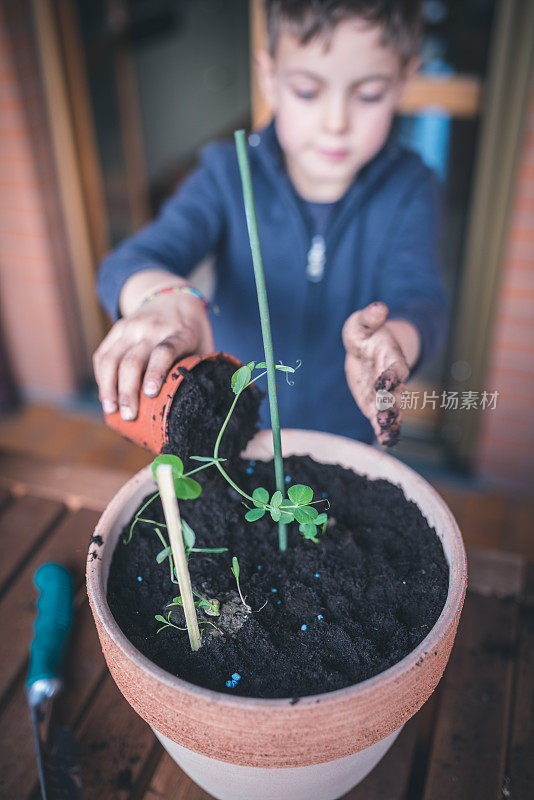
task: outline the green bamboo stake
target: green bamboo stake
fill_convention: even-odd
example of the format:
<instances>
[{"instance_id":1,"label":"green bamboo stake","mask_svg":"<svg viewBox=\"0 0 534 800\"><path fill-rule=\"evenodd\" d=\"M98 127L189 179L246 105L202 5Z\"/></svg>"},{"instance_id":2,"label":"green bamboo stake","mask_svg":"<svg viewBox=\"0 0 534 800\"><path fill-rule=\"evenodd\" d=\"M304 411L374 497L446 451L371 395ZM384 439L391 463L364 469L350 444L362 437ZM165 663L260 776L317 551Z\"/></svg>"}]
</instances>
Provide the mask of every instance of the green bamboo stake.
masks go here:
<instances>
[{"instance_id":1,"label":"green bamboo stake","mask_svg":"<svg viewBox=\"0 0 534 800\"><path fill-rule=\"evenodd\" d=\"M283 494L285 493L284 476L276 382L276 377L268 303L256 214L246 139L244 130L238 130L234 134L242 185L247 224L254 269L260 316L268 383L268 391L274 453L276 488ZM286 523L278 522L279 550L284 552L287 547L287 527Z\"/></svg>"}]
</instances>

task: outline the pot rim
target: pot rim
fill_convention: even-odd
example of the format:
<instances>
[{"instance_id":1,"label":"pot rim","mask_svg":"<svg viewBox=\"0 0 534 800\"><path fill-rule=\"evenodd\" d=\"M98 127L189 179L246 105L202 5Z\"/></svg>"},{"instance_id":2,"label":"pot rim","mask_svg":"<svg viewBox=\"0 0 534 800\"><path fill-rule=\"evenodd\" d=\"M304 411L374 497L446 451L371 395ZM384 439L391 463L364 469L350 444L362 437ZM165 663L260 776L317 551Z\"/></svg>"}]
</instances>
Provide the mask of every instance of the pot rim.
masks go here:
<instances>
[{"instance_id":1,"label":"pot rim","mask_svg":"<svg viewBox=\"0 0 534 800\"><path fill-rule=\"evenodd\" d=\"M363 681L337 690L299 697L297 702L300 709L322 703L338 703L343 696L348 700L367 695L379 684L398 682L401 676L415 668L428 655L439 648L439 644L461 612L467 586L467 559L460 530L446 503L432 486L414 470L389 454L376 450L368 445L342 436L298 429L283 429L282 435L289 439L296 434L301 438L329 437L339 441L340 445L347 443L369 450L375 450L376 462L395 463L401 478L408 478L434 502L446 519L451 535L449 541L451 548L450 559L446 557L449 569L449 584L447 598L439 617L424 639L402 659L383 671ZM293 698L264 698L235 696L199 686L172 674L155 664L138 650L123 633L111 612L107 600L99 557L94 561L89 551L87 559L87 591L94 614L99 617L109 637L127 658L137 663L142 670L171 689L181 691L189 696L232 709L286 709ZM107 519L116 517L126 498L148 479L155 486L150 463L133 476L114 496L102 514L94 533L98 535L101 529L109 526ZM255 460L270 460L272 456L271 432L263 429L253 440L265 446L265 459L255 453ZM380 476L368 476L372 480L390 478ZM247 458L248 447L242 455ZM401 485L406 497L406 486ZM98 591L100 581L103 591ZM456 566L453 574L453 562ZM357 474L368 474L363 471Z\"/></svg>"}]
</instances>

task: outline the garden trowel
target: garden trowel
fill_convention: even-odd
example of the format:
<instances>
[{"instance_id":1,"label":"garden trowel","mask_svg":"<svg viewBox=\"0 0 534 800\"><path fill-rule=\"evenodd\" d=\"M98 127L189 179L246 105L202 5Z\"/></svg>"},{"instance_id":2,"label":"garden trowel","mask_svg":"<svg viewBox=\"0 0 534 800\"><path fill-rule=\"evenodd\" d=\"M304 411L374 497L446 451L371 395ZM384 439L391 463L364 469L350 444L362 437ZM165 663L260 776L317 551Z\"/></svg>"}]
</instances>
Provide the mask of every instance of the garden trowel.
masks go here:
<instances>
[{"instance_id":1,"label":"garden trowel","mask_svg":"<svg viewBox=\"0 0 534 800\"><path fill-rule=\"evenodd\" d=\"M55 723L53 717L53 707L54 699L62 687L61 672L62 663L72 618L73 595L72 580L66 569L59 564L48 563L41 566L35 573L34 582L40 593L37 603L37 616L34 627L34 638L31 645L29 674L26 683L26 691L34 730L42 795L45 800L83 800L83 790L75 740L71 732Z\"/></svg>"}]
</instances>

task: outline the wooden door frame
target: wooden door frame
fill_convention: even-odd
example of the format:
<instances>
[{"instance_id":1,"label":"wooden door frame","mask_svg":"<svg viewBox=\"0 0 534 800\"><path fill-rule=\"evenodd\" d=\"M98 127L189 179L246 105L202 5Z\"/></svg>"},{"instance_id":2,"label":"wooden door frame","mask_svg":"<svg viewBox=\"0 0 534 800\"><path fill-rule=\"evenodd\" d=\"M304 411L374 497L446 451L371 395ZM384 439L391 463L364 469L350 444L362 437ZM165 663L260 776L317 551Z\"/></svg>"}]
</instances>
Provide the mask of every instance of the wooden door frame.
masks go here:
<instances>
[{"instance_id":1,"label":"wooden door frame","mask_svg":"<svg viewBox=\"0 0 534 800\"><path fill-rule=\"evenodd\" d=\"M465 246L457 314L448 359L448 367L458 361L468 362L471 370L468 386L450 376L447 381L447 390L482 392L485 388L504 252L525 122L528 108L534 60L534 0L498 0L490 48L488 69L469 217L468 232ZM444 424L455 425L458 437L449 454L454 464L466 472L474 468L481 423L481 410L462 414L451 410L444 413Z\"/></svg>"},{"instance_id":2,"label":"wooden door frame","mask_svg":"<svg viewBox=\"0 0 534 800\"><path fill-rule=\"evenodd\" d=\"M91 198L87 196L82 157L79 149L81 144L74 122L74 110L70 94L56 3L52 0L31 0L31 5L38 55L40 62L56 173L65 234L69 255L71 283L79 313L78 321L82 344L80 374L90 376L92 355L102 338L105 330L103 316L96 296L94 283L95 263L99 254L92 223L93 216L88 208ZM97 171L91 174L98 175L98 161L95 156L91 161L91 167ZM78 83L77 92L83 91L83 83ZM85 158L90 154L86 148Z\"/></svg>"}]
</instances>

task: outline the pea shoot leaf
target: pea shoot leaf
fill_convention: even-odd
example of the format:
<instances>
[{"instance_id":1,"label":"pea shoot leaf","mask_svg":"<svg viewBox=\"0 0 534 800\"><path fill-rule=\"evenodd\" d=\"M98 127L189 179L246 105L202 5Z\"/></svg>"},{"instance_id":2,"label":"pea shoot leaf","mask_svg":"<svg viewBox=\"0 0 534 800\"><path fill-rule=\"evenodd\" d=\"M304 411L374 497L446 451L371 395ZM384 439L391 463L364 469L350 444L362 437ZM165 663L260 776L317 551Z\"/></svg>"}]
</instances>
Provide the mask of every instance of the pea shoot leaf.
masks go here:
<instances>
[{"instance_id":1,"label":"pea shoot leaf","mask_svg":"<svg viewBox=\"0 0 534 800\"><path fill-rule=\"evenodd\" d=\"M152 473L155 479L156 477L156 471L157 467L163 464L169 464L172 468L173 479L176 481L176 479L181 477L184 469L182 460L177 456L170 454L164 454L156 457L153 461L151 467Z\"/></svg>"},{"instance_id":2,"label":"pea shoot leaf","mask_svg":"<svg viewBox=\"0 0 534 800\"><path fill-rule=\"evenodd\" d=\"M186 550L189 550L194 547L196 538L194 532L187 522L182 518L182 532L184 543Z\"/></svg>"},{"instance_id":3,"label":"pea shoot leaf","mask_svg":"<svg viewBox=\"0 0 534 800\"><path fill-rule=\"evenodd\" d=\"M277 490L272 496L271 500L270 505L274 507L279 507L281 504L283 500L283 496L281 491Z\"/></svg>"},{"instance_id":4,"label":"pea shoot leaf","mask_svg":"<svg viewBox=\"0 0 534 800\"><path fill-rule=\"evenodd\" d=\"M160 564L168 557L171 553L172 552L170 547L166 547L161 552L157 554L156 559L157 563Z\"/></svg>"},{"instance_id":5,"label":"pea shoot leaf","mask_svg":"<svg viewBox=\"0 0 534 800\"><path fill-rule=\"evenodd\" d=\"M304 506L310 503L313 498L313 490L309 486L298 484L288 488L288 495L295 505Z\"/></svg>"},{"instance_id":6,"label":"pea shoot leaf","mask_svg":"<svg viewBox=\"0 0 534 800\"><path fill-rule=\"evenodd\" d=\"M315 518L314 523L317 526L322 525L327 522L328 518L326 512L325 514L324 512L320 514Z\"/></svg>"},{"instance_id":7,"label":"pea shoot leaf","mask_svg":"<svg viewBox=\"0 0 534 800\"><path fill-rule=\"evenodd\" d=\"M292 367L281 364L278 364L274 367L278 370L282 372L290 373L294 373L296 370Z\"/></svg>"},{"instance_id":8,"label":"pea shoot leaf","mask_svg":"<svg viewBox=\"0 0 534 800\"><path fill-rule=\"evenodd\" d=\"M253 508L246 512L245 518L248 522L252 522L256 521L260 519L264 516L265 512L265 508Z\"/></svg>"},{"instance_id":9,"label":"pea shoot leaf","mask_svg":"<svg viewBox=\"0 0 534 800\"><path fill-rule=\"evenodd\" d=\"M255 507L262 507L269 502L269 495L267 490L262 487L258 487L253 491L252 496Z\"/></svg>"},{"instance_id":10,"label":"pea shoot leaf","mask_svg":"<svg viewBox=\"0 0 534 800\"><path fill-rule=\"evenodd\" d=\"M251 380L251 369L248 365L244 365L235 372L232 376L231 383L231 387L235 395L237 395L241 393Z\"/></svg>"},{"instance_id":11,"label":"pea shoot leaf","mask_svg":"<svg viewBox=\"0 0 534 800\"><path fill-rule=\"evenodd\" d=\"M292 522L295 517L294 512L295 510L291 501L286 498L281 501L280 507L282 512L281 521L287 523Z\"/></svg>"},{"instance_id":12,"label":"pea shoot leaf","mask_svg":"<svg viewBox=\"0 0 534 800\"><path fill-rule=\"evenodd\" d=\"M306 523L299 526L299 531L301 532L305 539L309 539L315 542L318 542L317 535L317 530L316 526L312 523Z\"/></svg>"},{"instance_id":13,"label":"pea shoot leaf","mask_svg":"<svg viewBox=\"0 0 534 800\"><path fill-rule=\"evenodd\" d=\"M232 565L231 570L234 575L234 576L237 580L239 577L239 563L237 557L234 556L232 559Z\"/></svg>"},{"instance_id":14,"label":"pea shoot leaf","mask_svg":"<svg viewBox=\"0 0 534 800\"><path fill-rule=\"evenodd\" d=\"M295 519L302 524L307 524L311 523L314 524L314 520L317 518L318 514L317 510L311 506L302 506L304 507L299 507L294 510Z\"/></svg>"},{"instance_id":15,"label":"pea shoot leaf","mask_svg":"<svg viewBox=\"0 0 534 800\"><path fill-rule=\"evenodd\" d=\"M175 480L175 489L177 498L182 500L193 499L197 498L202 493L202 486L195 480L188 477L182 477Z\"/></svg>"},{"instance_id":16,"label":"pea shoot leaf","mask_svg":"<svg viewBox=\"0 0 534 800\"><path fill-rule=\"evenodd\" d=\"M281 519L282 513L279 507L271 507L270 512L271 516L274 521L277 522Z\"/></svg>"}]
</instances>

